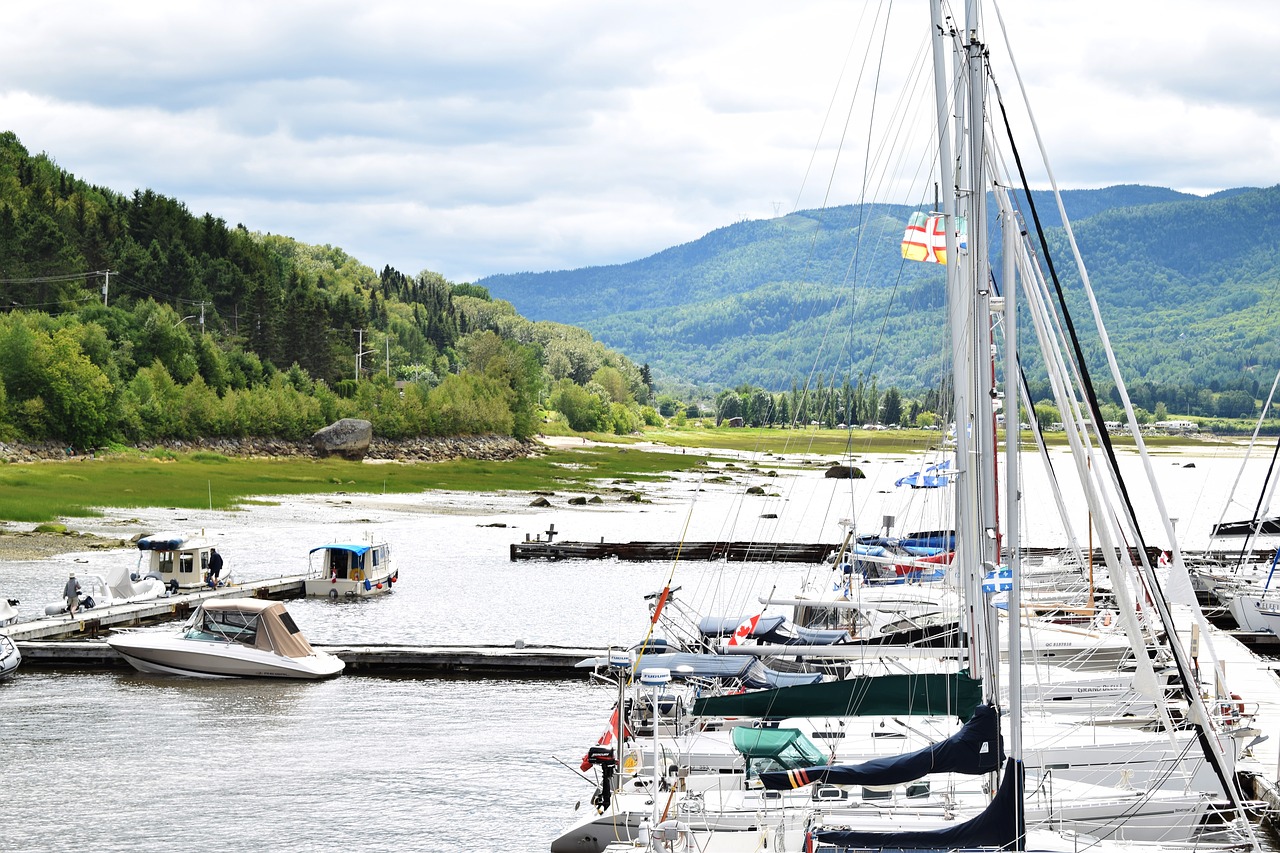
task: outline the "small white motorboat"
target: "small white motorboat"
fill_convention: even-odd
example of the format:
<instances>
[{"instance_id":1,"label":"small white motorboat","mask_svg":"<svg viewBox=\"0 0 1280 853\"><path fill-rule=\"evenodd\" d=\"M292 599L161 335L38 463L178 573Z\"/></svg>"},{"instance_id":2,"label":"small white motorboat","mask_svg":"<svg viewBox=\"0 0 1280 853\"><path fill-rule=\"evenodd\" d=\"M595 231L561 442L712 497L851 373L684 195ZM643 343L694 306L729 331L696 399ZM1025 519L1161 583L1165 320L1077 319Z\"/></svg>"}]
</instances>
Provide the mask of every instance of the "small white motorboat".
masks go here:
<instances>
[{"instance_id":1,"label":"small white motorboat","mask_svg":"<svg viewBox=\"0 0 1280 853\"><path fill-rule=\"evenodd\" d=\"M398 570L393 566L390 544L369 542L359 543L336 542L316 547L310 551L308 575L304 581L305 595L312 597L327 597L332 600L371 596L391 592L398 579Z\"/></svg>"},{"instance_id":2,"label":"small white motorboat","mask_svg":"<svg viewBox=\"0 0 1280 853\"><path fill-rule=\"evenodd\" d=\"M318 679L339 675L346 664L340 659L312 648L282 603L256 599L243 598L206 600L177 632L143 631L122 632L108 638L107 643L141 672L208 678L259 677Z\"/></svg>"},{"instance_id":3,"label":"small white motorboat","mask_svg":"<svg viewBox=\"0 0 1280 853\"><path fill-rule=\"evenodd\" d=\"M7 635L0 633L0 680L7 678L16 670L21 662L21 655L15 643Z\"/></svg>"},{"instance_id":4,"label":"small white motorboat","mask_svg":"<svg viewBox=\"0 0 1280 853\"><path fill-rule=\"evenodd\" d=\"M140 552L138 573L142 578L157 578L172 592L182 589L194 589L209 586L208 571L212 551L216 548L216 544L200 536L190 536L180 533L160 533L141 537L135 542ZM219 578L218 586L226 586L233 582L230 571L224 570ZM142 562L147 555L146 567Z\"/></svg>"}]
</instances>

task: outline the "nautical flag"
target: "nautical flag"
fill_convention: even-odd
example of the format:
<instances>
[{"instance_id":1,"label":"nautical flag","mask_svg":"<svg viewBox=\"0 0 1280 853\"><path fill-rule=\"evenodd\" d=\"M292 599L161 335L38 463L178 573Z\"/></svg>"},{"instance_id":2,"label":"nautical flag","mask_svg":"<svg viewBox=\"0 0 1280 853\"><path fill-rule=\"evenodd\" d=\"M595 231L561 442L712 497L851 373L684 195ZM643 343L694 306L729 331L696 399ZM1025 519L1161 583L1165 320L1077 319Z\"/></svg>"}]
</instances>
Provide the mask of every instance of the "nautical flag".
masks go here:
<instances>
[{"instance_id":1,"label":"nautical flag","mask_svg":"<svg viewBox=\"0 0 1280 853\"><path fill-rule=\"evenodd\" d=\"M945 460L944 462L926 467L922 472L918 471L895 481L895 485L899 487L906 485L912 488L935 488L944 486L949 484L948 474L951 460Z\"/></svg>"},{"instance_id":2,"label":"nautical flag","mask_svg":"<svg viewBox=\"0 0 1280 853\"><path fill-rule=\"evenodd\" d=\"M756 627L762 614L757 614L749 618L739 625L728 641L728 645L740 645L749 637Z\"/></svg>"},{"instance_id":3,"label":"nautical flag","mask_svg":"<svg viewBox=\"0 0 1280 853\"><path fill-rule=\"evenodd\" d=\"M1006 566L997 570L992 570L987 572L981 590L985 593L992 593L1012 590L1012 570Z\"/></svg>"},{"instance_id":4,"label":"nautical flag","mask_svg":"<svg viewBox=\"0 0 1280 853\"><path fill-rule=\"evenodd\" d=\"M615 705L608 726L597 742L597 746L608 746L612 744L616 734L618 719L618 710ZM590 769L591 763L588 755L583 758L581 765L581 770L585 772ZM628 727L624 726L623 733L624 741L633 737Z\"/></svg>"},{"instance_id":5,"label":"nautical flag","mask_svg":"<svg viewBox=\"0 0 1280 853\"><path fill-rule=\"evenodd\" d=\"M902 255L903 259L943 264L947 264L944 217L936 214L931 215L917 212L912 214L902 241ZM957 248L963 252L967 247L965 218L956 216L957 230Z\"/></svg>"}]
</instances>

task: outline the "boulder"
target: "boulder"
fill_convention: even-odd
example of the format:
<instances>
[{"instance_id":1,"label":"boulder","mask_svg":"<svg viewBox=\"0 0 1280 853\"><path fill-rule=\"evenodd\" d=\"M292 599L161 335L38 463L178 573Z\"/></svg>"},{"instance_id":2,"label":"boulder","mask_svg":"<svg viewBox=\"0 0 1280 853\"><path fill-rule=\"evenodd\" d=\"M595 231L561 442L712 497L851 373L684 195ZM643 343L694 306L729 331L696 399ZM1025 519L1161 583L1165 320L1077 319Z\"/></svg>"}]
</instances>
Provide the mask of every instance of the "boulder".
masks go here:
<instances>
[{"instance_id":1,"label":"boulder","mask_svg":"<svg viewBox=\"0 0 1280 853\"><path fill-rule=\"evenodd\" d=\"M863 471L855 466L845 465L833 465L827 469L824 475L825 478L834 479L864 479L865 475Z\"/></svg>"},{"instance_id":2,"label":"boulder","mask_svg":"<svg viewBox=\"0 0 1280 853\"><path fill-rule=\"evenodd\" d=\"M361 461L365 456L372 440L372 426L370 422L362 419L344 418L314 433L310 441L318 456L325 457L336 455L352 461Z\"/></svg>"}]
</instances>

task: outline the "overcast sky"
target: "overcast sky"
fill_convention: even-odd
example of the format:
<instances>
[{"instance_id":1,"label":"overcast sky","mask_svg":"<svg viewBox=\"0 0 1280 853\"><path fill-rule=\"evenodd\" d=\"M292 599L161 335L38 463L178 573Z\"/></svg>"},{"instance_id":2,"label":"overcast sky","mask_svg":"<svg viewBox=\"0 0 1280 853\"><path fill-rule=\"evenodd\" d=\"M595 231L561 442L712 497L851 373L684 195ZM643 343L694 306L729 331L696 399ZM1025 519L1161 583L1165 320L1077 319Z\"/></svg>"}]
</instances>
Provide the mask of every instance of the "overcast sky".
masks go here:
<instances>
[{"instance_id":1,"label":"overcast sky","mask_svg":"<svg viewBox=\"0 0 1280 853\"><path fill-rule=\"evenodd\" d=\"M50 0L8 6L0 36L0 125L84 180L125 193L148 187L236 225L342 248L376 270L387 264L411 275L427 268L459 282L494 273L574 268L637 259L744 218L758 219L823 204L847 204L860 198L859 182L829 182L845 110L835 96L842 81L879 72L887 83L924 45L925 0L640 0L389 0L289 2L223 0ZM1016 0L1002 10L1057 178L1065 188L1141 183L1201 193L1229 187L1274 185L1280 172L1280 75L1274 70L1280 15L1271 0ZM869 19L889 9L904 33L878 68L861 65ZM987 39L1002 57L1002 37L989 17ZM1012 78L997 68L1006 99L1016 95Z\"/></svg>"}]
</instances>

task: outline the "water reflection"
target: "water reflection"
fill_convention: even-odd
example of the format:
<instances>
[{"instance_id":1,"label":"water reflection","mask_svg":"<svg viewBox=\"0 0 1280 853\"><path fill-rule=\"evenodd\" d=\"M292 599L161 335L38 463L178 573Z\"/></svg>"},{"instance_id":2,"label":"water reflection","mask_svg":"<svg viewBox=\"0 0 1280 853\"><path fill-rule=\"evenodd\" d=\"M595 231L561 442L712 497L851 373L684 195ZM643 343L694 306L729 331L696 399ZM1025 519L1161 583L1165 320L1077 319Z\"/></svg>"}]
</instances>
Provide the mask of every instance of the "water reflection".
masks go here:
<instances>
[{"instance_id":1,"label":"water reflection","mask_svg":"<svg viewBox=\"0 0 1280 853\"><path fill-rule=\"evenodd\" d=\"M344 678L313 684L243 681L158 680L131 674L71 674L31 672L0 686L0 742L5 743L6 807L0 811L0 834L8 851L191 849L320 850L545 850L547 841L569 818L576 787L584 799L591 794L553 756L575 763L580 756L569 753L597 736L605 696L581 683Z\"/></svg>"}]
</instances>

